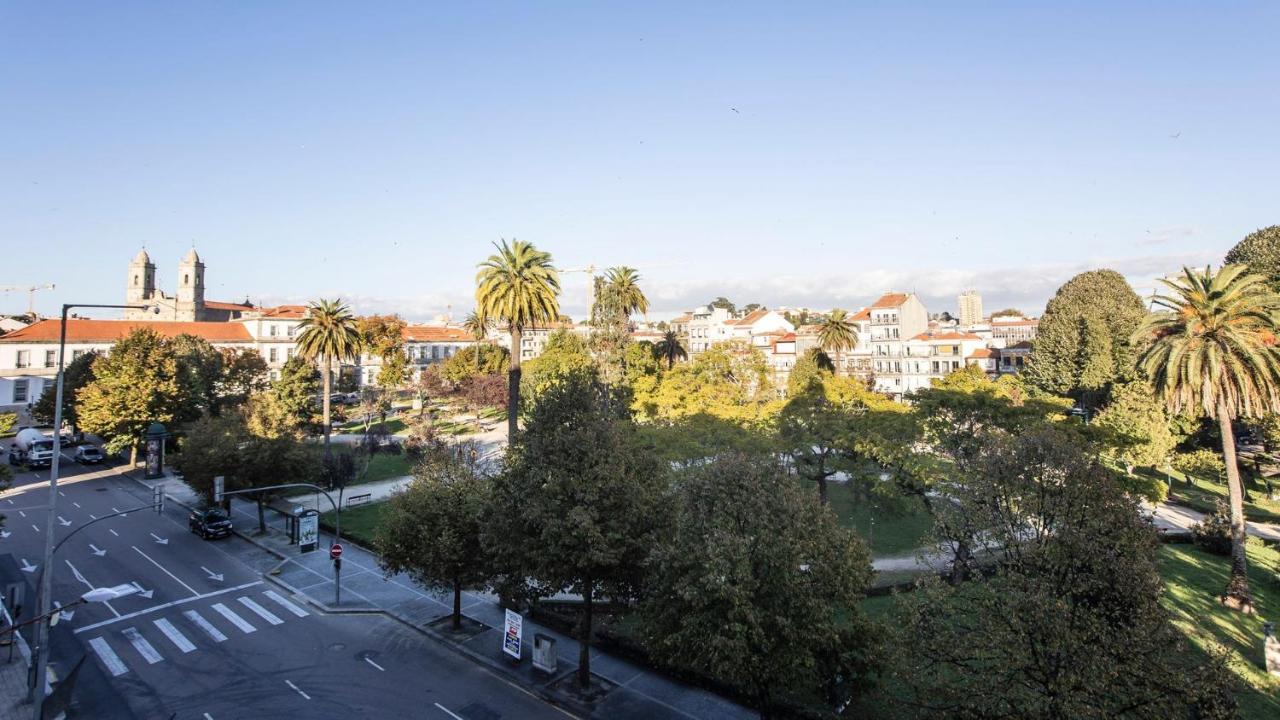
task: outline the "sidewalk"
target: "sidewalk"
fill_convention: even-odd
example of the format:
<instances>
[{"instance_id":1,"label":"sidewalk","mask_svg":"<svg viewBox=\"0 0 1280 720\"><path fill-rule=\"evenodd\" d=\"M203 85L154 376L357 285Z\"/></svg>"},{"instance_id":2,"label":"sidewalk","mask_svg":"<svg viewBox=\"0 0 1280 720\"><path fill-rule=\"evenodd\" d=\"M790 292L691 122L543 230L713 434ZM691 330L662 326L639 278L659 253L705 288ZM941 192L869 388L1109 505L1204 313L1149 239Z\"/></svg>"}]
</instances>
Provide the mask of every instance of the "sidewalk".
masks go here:
<instances>
[{"instance_id":1,"label":"sidewalk","mask_svg":"<svg viewBox=\"0 0 1280 720\"><path fill-rule=\"evenodd\" d=\"M26 701L28 686L28 674L31 656L25 639L19 631L12 634L13 645L0 646L0 720L18 720L31 717L33 710L32 705ZM7 611L0 606L0 622L7 628L12 622Z\"/></svg>"},{"instance_id":2,"label":"sidewalk","mask_svg":"<svg viewBox=\"0 0 1280 720\"><path fill-rule=\"evenodd\" d=\"M1155 525L1161 531L1190 532L1192 527L1204 519L1205 513L1181 505L1162 503L1154 507L1144 502L1143 510L1151 514ZM1272 542L1280 541L1280 525L1268 523L1250 521L1246 523L1246 533L1251 536L1259 537Z\"/></svg>"},{"instance_id":3,"label":"sidewalk","mask_svg":"<svg viewBox=\"0 0 1280 720\"><path fill-rule=\"evenodd\" d=\"M406 575L383 576L374 553L345 541L341 575L341 605L334 607L333 567L325 552L299 553L283 532L283 519L270 512L268 535L253 535L257 520L256 507L250 502L234 501L232 513L246 531L238 534L281 558L281 562L264 577L328 612L382 612L451 646L502 677L582 717L624 720L735 720L755 717L756 713L715 694L677 682L653 670L593 649L591 656L593 674L613 686L605 698L593 707L584 707L559 687L576 671L579 648L575 640L526 618L523 622L523 655L520 663L512 664L501 650L504 611L490 594L464 593L461 606L471 631L457 638L445 629L452 610L452 597L427 591ZM533 669L530 658L535 633L554 638L557 661L556 673L549 677ZM186 485L170 477L160 481L138 481L150 487L161 485L170 498L182 504L193 504L197 499Z\"/></svg>"}]
</instances>

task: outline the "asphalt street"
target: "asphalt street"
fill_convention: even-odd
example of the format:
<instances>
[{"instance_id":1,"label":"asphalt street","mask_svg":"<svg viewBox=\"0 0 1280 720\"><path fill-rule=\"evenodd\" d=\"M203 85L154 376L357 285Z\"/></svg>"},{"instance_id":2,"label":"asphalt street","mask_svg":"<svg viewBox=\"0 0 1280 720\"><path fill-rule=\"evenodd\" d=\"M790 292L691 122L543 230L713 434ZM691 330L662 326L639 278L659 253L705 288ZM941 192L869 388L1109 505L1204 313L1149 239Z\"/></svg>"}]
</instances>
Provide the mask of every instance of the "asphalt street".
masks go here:
<instances>
[{"instance_id":1,"label":"asphalt street","mask_svg":"<svg viewBox=\"0 0 1280 720\"><path fill-rule=\"evenodd\" d=\"M510 718L565 718L565 714L441 645L382 615L326 614L263 579L263 572L278 562L274 556L237 537L206 542L187 531L185 509L172 504L162 515L147 509L88 525L62 547L52 563L54 600L68 604L90 588L134 584L140 592L110 603L81 605L58 626L50 663L60 678L83 655L89 656L77 684L77 716L96 718L169 718L199 720L291 717L348 719L367 716L483 720ZM85 468L72 463L66 453L58 503L57 540L98 517L152 503L149 491L108 468ZM0 535L0 553L11 553L35 585L43 555L45 526L48 470L18 474L15 485L0 501L6 520Z\"/></svg>"}]
</instances>

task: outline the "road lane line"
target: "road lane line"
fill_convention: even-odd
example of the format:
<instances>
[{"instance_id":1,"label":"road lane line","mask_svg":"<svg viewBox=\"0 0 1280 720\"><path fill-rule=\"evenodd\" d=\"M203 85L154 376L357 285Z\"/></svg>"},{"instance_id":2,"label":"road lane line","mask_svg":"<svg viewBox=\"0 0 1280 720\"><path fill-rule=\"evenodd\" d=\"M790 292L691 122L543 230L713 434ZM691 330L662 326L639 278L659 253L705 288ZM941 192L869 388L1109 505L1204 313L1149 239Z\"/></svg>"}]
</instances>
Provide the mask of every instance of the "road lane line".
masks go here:
<instances>
[{"instance_id":1,"label":"road lane line","mask_svg":"<svg viewBox=\"0 0 1280 720\"><path fill-rule=\"evenodd\" d=\"M113 535L118 537L120 535L113 529L109 529L109 533L110 531Z\"/></svg>"},{"instance_id":2,"label":"road lane line","mask_svg":"<svg viewBox=\"0 0 1280 720\"><path fill-rule=\"evenodd\" d=\"M190 653L196 649L194 645L175 627L165 618L153 620L153 624L157 626L175 646L184 653Z\"/></svg>"},{"instance_id":3,"label":"road lane line","mask_svg":"<svg viewBox=\"0 0 1280 720\"><path fill-rule=\"evenodd\" d=\"M223 589L193 598L186 598L157 605L110 619L79 628L73 631L77 634L125 620L155 612L175 606L187 604L192 602L246 589L252 587L263 584L263 581L258 580L236 587Z\"/></svg>"},{"instance_id":4,"label":"road lane line","mask_svg":"<svg viewBox=\"0 0 1280 720\"><path fill-rule=\"evenodd\" d=\"M78 509L82 508L81 507L79 503L73 501L73 503L72 504Z\"/></svg>"},{"instance_id":5,"label":"road lane line","mask_svg":"<svg viewBox=\"0 0 1280 720\"><path fill-rule=\"evenodd\" d=\"M255 632L256 628L244 620L220 602L212 605L212 609L217 612L239 629L246 634Z\"/></svg>"},{"instance_id":6,"label":"road lane line","mask_svg":"<svg viewBox=\"0 0 1280 720\"><path fill-rule=\"evenodd\" d=\"M243 596L237 599L240 603L272 625L278 625L284 623L279 617L273 614L251 599Z\"/></svg>"},{"instance_id":7,"label":"road lane line","mask_svg":"<svg viewBox=\"0 0 1280 720\"><path fill-rule=\"evenodd\" d=\"M19 515L24 518L26 517L25 512L22 510L18 510Z\"/></svg>"},{"instance_id":8,"label":"road lane line","mask_svg":"<svg viewBox=\"0 0 1280 720\"><path fill-rule=\"evenodd\" d=\"M363 659L369 664L379 670L385 672L385 668L382 667L371 659L367 657Z\"/></svg>"},{"instance_id":9,"label":"road lane line","mask_svg":"<svg viewBox=\"0 0 1280 720\"><path fill-rule=\"evenodd\" d=\"M40 532L40 528L37 525L33 524L31 526L36 532Z\"/></svg>"},{"instance_id":10,"label":"road lane line","mask_svg":"<svg viewBox=\"0 0 1280 720\"><path fill-rule=\"evenodd\" d=\"M286 680L285 683L291 688L300 694L304 699L311 700L311 697L306 693L297 687L292 681ZM462 720L460 717L458 720Z\"/></svg>"},{"instance_id":11,"label":"road lane line","mask_svg":"<svg viewBox=\"0 0 1280 720\"><path fill-rule=\"evenodd\" d=\"M264 595L282 607L298 617L303 617L310 616L308 612L292 602L277 593L273 590L266 590Z\"/></svg>"},{"instance_id":12,"label":"road lane line","mask_svg":"<svg viewBox=\"0 0 1280 720\"><path fill-rule=\"evenodd\" d=\"M195 596L201 595L200 593L184 582L153 559L135 546L130 546L137 552L166 574L185 588Z\"/></svg>"},{"instance_id":13,"label":"road lane line","mask_svg":"<svg viewBox=\"0 0 1280 720\"><path fill-rule=\"evenodd\" d=\"M203 716L204 720L214 720L214 718L207 712L203 714Z\"/></svg>"},{"instance_id":14,"label":"road lane line","mask_svg":"<svg viewBox=\"0 0 1280 720\"><path fill-rule=\"evenodd\" d=\"M60 496L65 497L65 492L64 492L60 490L58 491Z\"/></svg>"},{"instance_id":15,"label":"road lane line","mask_svg":"<svg viewBox=\"0 0 1280 720\"><path fill-rule=\"evenodd\" d=\"M455 720L463 720L465 719L457 715L436 701L435 706Z\"/></svg>"},{"instance_id":16,"label":"road lane line","mask_svg":"<svg viewBox=\"0 0 1280 720\"><path fill-rule=\"evenodd\" d=\"M89 644L108 671L114 676L119 676L127 672L127 668L116 653L108 645L104 638L97 637L90 640Z\"/></svg>"},{"instance_id":17,"label":"road lane line","mask_svg":"<svg viewBox=\"0 0 1280 720\"><path fill-rule=\"evenodd\" d=\"M164 659L155 649L138 631L135 627L130 627L122 630L122 634L124 635L143 658L150 664L155 664L160 662Z\"/></svg>"},{"instance_id":18,"label":"road lane line","mask_svg":"<svg viewBox=\"0 0 1280 720\"><path fill-rule=\"evenodd\" d=\"M186 618L207 634L216 642L224 642L228 638L222 633L195 610L189 610L182 613Z\"/></svg>"}]
</instances>

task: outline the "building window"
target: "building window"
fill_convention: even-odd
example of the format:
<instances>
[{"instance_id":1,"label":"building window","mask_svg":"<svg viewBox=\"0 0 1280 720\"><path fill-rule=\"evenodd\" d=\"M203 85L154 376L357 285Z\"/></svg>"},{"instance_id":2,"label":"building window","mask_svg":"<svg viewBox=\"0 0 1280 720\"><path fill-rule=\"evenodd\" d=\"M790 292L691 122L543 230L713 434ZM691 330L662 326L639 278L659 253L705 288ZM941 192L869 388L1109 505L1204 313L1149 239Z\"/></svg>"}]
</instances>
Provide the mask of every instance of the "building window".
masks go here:
<instances>
[{"instance_id":1,"label":"building window","mask_svg":"<svg viewBox=\"0 0 1280 720\"><path fill-rule=\"evenodd\" d=\"M15 368L26 368L30 366L30 350L19 350L16 354L16 361Z\"/></svg>"},{"instance_id":2,"label":"building window","mask_svg":"<svg viewBox=\"0 0 1280 720\"><path fill-rule=\"evenodd\" d=\"M269 373L269 378L272 382L280 379L280 372L276 370L270 370Z\"/></svg>"},{"instance_id":3,"label":"building window","mask_svg":"<svg viewBox=\"0 0 1280 720\"><path fill-rule=\"evenodd\" d=\"M13 392L13 403L24 403L28 401L28 386L29 380L25 379L19 379L14 381Z\"/></svg>"},{"instance_id":4,"label":"building window","mask_svg":"<svg viewBox=\"0 0 1280 720\"><path fill-rule=\"evenodd\" d=\"M269 335L272 337L276 337L278 334L278 326L272 323L269 327Z\"/></svg>"},{"instance_id":5,"label":"building window","mask_svg":"<svg viewBox=\"0 0 1280 720\"><path fill-rule=\"evenodd\" d=\"M73 350L72 357L73 361L83 356L86 351L82 350Z\"/></svg>"},{"instance_id":6,"label":"building window","mask_svg":"<svg viewBox=\"0 0 1280 720\"><path fill-rule=\"evenodd\" d=\"M57 360L57 350L45 350L45 357L44 366L47 368L55 367Z\"/></svg>"},{"instance_id":7,"label":"building window","mask_svg":"<svg viewBox=\"0 0 1280 720\"><path fill-rule=\"evenodd\" d=\"M278 349L274 347L269 349L269 362L274 363L278 361Z\"/></svg>"},{"instance_id":8,"label":"building window","mask_svg":"<svg viewBox=\"0 0 1280 720\"><path fill-rule=\"evenodd\" d=\"M295 325L288 325L286 331L288 337L293 337L295 332Z\"/></svg>"},{"instance_id":9,"label":"building window","mask_svg":"<svg viewBox=\"0 0 1280 720\"><path fill-rule=\"evenodd\" d=\"M291 360L294 356L295 349L291 347L286 349L286 361Z\"/></svg>"}]
</instances>

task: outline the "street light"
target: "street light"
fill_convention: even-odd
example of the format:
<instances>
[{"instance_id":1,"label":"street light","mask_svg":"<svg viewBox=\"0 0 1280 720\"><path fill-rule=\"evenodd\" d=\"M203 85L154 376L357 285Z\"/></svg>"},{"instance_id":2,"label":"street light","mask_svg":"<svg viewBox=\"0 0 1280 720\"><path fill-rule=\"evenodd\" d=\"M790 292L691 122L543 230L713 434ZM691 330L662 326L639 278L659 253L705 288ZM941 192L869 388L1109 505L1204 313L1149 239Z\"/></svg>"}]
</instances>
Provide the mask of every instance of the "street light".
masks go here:
<instances>
[{"instance_id":1,"label":"street light","mask_svg":"<svg viewBox=\"0 0 1280 720\"><path fill-rule=\"evenodd\" d=\"M74 308L136 309L158 313L160 308L144 305L63 304L61 309L57 375L56 380L53 446L53 454L50 471L48 511L45 536L46 542L41 578L37 592L38 618L50 615L50 603L52 572L51 566L54 547L56 508L58 493L57 485L60 466L66 331L69 309ZM32 649L32 661L36 669L34 685L29 688L29 695L33 698L34 720L41 720L47 669L48 624L42 623L37 626L36 641Z\"/></svg>"},{"instance_id":2,"label":"street light","mask_svg":"<svg viewBox=\"0 0 1280 720\"><path fill-rule=\"evenodd\" d=\"M18 629L47 619L50 626L56 625L62 613L71 608L88 603L109 602L138 592L137 588L129 583L106 588L94 588L83 594L80 598L73 602L19 624L14 624L4 629L5 634L14 632Z\"/></svg>"}]
</instances>

